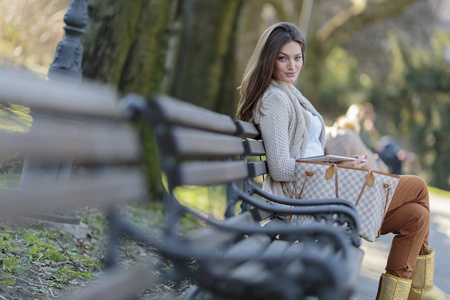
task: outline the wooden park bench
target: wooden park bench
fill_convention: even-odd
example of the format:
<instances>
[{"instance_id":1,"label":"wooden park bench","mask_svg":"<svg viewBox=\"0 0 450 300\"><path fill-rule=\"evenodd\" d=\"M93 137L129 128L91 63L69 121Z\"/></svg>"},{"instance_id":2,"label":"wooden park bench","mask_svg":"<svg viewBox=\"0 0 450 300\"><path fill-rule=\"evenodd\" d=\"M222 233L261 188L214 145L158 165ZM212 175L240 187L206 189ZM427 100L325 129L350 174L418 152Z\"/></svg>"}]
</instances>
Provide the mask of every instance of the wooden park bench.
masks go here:
<instances>
[{"instance_id":1,"label":"wooden park bench","mask_svg":"<svg viewBox=\"0 0 450 300\"><path fill-rule=\"evenodd\" d=\"M358 218L353 207L338 199L303 202L277 198L271 199L250 182L252 178L267 172L263 162L247 162L246 157L256 154L248 144L261 144L258 140L248 140L249 131L240 127L252 128L249 124L235 123L230 117L161 95L149 102L132 94L120 100L113 89L89 84L81 86L20 78L8 78L7 74L0 74L0 103L25 105L35 112L33 121L40 124L27 134L1 133L0 153L19 152L51 165L55 159L72 158L76 168L67 184L50 189L41 186L39 182L1 196L0 217L22 216L42 211L83 206L103 206L108 211L109 227L109 245L107 249L105 278L113 278L82 292L77 292L72 299L98 299L108 294L108 299L124 299L132 297L141 289L155 282L152 273L157 264L151 262L125 273L117 268L118 262L116 251L122 237L137 239L153 246L161 256L162 266L167 259L174 264L173 270L159 269L165 279L180 280L188 276L196 282L198 289L190 295L191 299L201 298L270 299L302 299L309 295L325 299L348 299L354 288L362 255L358 242ZM157 239L147 232L137 229L122 218L115 208L117 204L147 198L146 178L141 171L141 145L129 118L139 113L148 118L158 140L161 167L167 180L165 234ZM218 220L181 203L175 195L180 186L207 186L221 184L226 185L226 219ZM205 226L188 234L181 233L178 224L185 214L191 215ZM290 227L276 216L298 214L309 216L316 222ZM275 206L251 195L258 193L272 201L291 205ZM40 121L39 114L47 116Z\"/></svg>"},{"instance_id":2,"label":"wooden park bench","mask_svg":"<svg viewBox=\"0 0 450 300\"><path fill-rule=\"evenodd\" d=\"M121 235L134 229L125 224L117 213L116 205L147 199L146 178L141 169L141 148L139 138L135 129L129 121L125 111L119 107L119 98L115 89L102 85L86 83L79 85L55 81L45 81L18 74L11 75L10 71L0 71L0 106L23 105L30 108L34 124L28 133L12 132L0 132L0 155L9 155L18 153L22 156L30 157L44 166L52 166L57 162L67 159L73 161L72 172L68 180L63 184L49 186L38 177L28 180L26 184L18 188L2 192L0 198L0 219L14 221L23 217L34 217L56 210L89 207L99 207L108 211L109 231L109 243L105 257L105 274L101 284L88 291L75 293L73 299L129 299L151 282L155 282L153 261L127 272L118 269L117 250ZM152 242L147 234L144 238L148 244Z\"/></svg>"},{"instance_id":3,"label":"wooden park bench","mask_svg":"<svg viewBox=\"0 0 450 300\"><path fill-rule=\"evenodd\" d=\"M167 234L163 243L162 254L176 262L180 270L197 281L199 296L208 298L202 292L211 292L216 296L233 297L241 299L303 299L306 295L317 296L321 299L348 299L355 285L361 259L358 216L354 205L342 199L326 199L310 201L301 201L274 197L265 193L250 180L268 172L265 162L247 162L247 157L254 155L265 155L262 141L248 138L259 138L259 133L252 124L233 121L230 117L161 95L155 97L150 103L149 116L158 140L161 165L167 178L168 194L166 198L167 214ZM227 196L226 219L222 222L206 217L186 205L182 205L175 195L176 189L181 186L207 186L215 184L226 184ZM177 232L177 225L183 214L189 214L210 226L181 241ZM308 216L314 220L302 226L289 226L276 216L298 214ZM276 206L251 196L258 194L268 200L288 205ZM185 261L194 257L198 265L192 270Z\"/></svg>"}]
</instances>

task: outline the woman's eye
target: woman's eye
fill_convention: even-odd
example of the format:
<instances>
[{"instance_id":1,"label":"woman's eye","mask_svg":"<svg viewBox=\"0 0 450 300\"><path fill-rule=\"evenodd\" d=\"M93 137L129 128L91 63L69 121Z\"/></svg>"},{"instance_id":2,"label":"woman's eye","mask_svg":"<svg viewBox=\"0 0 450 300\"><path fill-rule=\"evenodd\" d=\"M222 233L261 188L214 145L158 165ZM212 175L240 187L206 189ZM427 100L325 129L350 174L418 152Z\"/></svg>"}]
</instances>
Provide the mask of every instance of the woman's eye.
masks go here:
<instances>
[{"instance_id":1,"label":"woman's eye","mask_svg":"<svg viewBox=\"0 0 450 300\"><path fill-rule=\"evenodd\" d=\"M295 60L297 60L297 61L302 59L302 57L301 56L297 56L296 58L295 56Z\"/></svg>"},{"instance_id":2,"label":"woman's eye","mask_svg":"<svg viewBox=\"0 0 450 300\"><path fill-rule=\"evenodd\" d=\"M279 57L278 60L283 61L287 59L284 57Z\"/></svg>"}]
</instances>

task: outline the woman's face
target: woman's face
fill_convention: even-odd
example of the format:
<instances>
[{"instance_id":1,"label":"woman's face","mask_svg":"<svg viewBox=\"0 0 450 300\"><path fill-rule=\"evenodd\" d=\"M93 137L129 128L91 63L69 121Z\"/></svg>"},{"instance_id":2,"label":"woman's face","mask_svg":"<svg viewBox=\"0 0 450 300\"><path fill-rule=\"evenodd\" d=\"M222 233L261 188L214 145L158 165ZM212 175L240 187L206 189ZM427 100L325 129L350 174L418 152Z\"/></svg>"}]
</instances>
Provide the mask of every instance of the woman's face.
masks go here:
<instances>
[{"instance_id":1,"label":"woman's face","mask_svg":"<svg viewBox=\"0 0 450 300\"><path fill-rule=\"evenodd\" d=\"M302 52L300 44L292 40L291 42L284 44L281 48L276 58L272 77L276 80L281 82L291 88L292 85L296 80L300 72L303 65L303 61Z\"/></svg>"}]
</instances>

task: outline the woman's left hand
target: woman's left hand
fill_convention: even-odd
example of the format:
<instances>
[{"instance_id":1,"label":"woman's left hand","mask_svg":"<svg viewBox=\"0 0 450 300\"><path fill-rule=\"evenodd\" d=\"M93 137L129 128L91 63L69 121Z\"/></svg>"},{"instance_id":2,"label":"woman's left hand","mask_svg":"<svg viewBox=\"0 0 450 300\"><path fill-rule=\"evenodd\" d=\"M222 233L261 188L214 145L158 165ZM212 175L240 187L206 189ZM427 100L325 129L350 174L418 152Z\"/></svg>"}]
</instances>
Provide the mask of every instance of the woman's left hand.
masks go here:
<instances>
[{"instance_id":1,"label":"woman's left hand","mask_svg":"<svg viewBox=\"0 0 450 300\"><path fill-rule=\"evenodd\" d=\"M362 155L353 155L351 156L356 158L356 160L350 161L341 162L339 165L349 167L357 168L361 168L368 164L368 155L366 154Z\"/></svg>"}]
</instances>

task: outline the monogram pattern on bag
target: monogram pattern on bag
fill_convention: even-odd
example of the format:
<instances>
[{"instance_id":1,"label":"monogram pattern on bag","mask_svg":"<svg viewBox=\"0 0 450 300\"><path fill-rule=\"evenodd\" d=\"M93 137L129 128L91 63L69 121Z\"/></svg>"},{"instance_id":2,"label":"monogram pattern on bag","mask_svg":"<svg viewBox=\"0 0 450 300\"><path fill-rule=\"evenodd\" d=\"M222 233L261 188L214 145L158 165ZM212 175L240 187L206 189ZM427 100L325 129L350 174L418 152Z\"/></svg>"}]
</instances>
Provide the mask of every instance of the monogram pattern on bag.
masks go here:
<instances>
[{"instance_id":1,"label":"monogram pattern on bag","mask_svg":"<svg viewBox=\"0 0 450 300\"><path fill-rule=\"evenodd\" d=\"M324 164L314 164L296 163L296 167L295 172L296 176L295 187L295 198L297 198L302 190L302 193L300 199L309 199L332 198L336 198L336 192L335 178L328 180L326 178L326 172L330 165ZM306 172L309 172L313 173L309 176L306 176Z\"/></svg>"},{"instance_id":2,"label":"monogram pattern on bag","mask_svg":"<svg viewBox=\"0 0 450 300\"><path fill-rule=\"evenodd\" d=\"M361 230L360 235L368 241L375 241L378 236L379 230L383 221L385 213L390 204L399 180L399 177L376 172L372 172L374 178L374 182L372 186L366 185L366 178L370 172L368 170L337 167L337 174L338 197L349 201L356 205L360 219ZM297 162L295 171L296 177L295 186L295 197L296 199L301 191L301 199L336 198L336 180L335 176L327 181L325 174L331 164L309 163L301 163ZM298 221L305 219L301 216L296 216ZM364 186L363 194L360 193ZM359 202L357 200L361 194Z\"/></svg>"},{"instance_id":3,"label":"monogram pattern on bag","mask_svg":"<svg viewBox=\"0 0 450 300\"><path fill-rule=\"evenodd\" d=\"M366 186L366 188L357 207L360 218L361 226L361 236L370 241L374 241L378 237L378 233L383 221L385 213L391 201L398 183L398 178L392 177L376 173L372 173L375 177L375 184L371 187ZM371 201L362 201L365 199L369 200Z\"/></svg>"},{"instance_id":4,"label":"monogram pattern on bag","mask_svg":"<svg viewBox=\"0 0 450 300\"><path fill-rule=\"evenodd\" d=\"M338 192L339 198L342 198L356 204L358 198L366 180L368 174L368 170L358 170L343 168L338 168L338 187L339 191Z\"/></svg>"}]
</instances>

